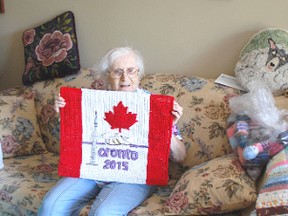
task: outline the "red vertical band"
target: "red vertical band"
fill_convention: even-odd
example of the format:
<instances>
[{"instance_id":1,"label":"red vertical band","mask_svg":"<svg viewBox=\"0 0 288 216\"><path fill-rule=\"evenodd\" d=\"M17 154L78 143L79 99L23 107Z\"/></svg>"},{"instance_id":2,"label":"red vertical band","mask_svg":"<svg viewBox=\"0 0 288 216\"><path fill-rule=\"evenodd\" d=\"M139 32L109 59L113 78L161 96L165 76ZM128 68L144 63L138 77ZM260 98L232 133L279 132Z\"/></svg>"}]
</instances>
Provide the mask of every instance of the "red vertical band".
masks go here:
<instances>
[{"instance_id":1,"label":"red vertical band","mask_svg":"<svg viewBox=\"0 0 288 216\"><path fill-rule=\"evenodd\" d=\"M173 107L173 102L174 98L170 96L156 95L150 95L150 108L149 131L149 145L147 169L147 179L146 183L153 185L167 185L169 179L168 174L168 168L170 149L172 130L172 123L173 119L171 114ZM163 165L159 169L159 164ZM161 121L161 125L159 124Z\"/></svg>"},{"instance_id":2,"label":"red vertical band","mask_svg":"<svg viewBox=\"0 0 288 216\"><path fill-rule=\"evenodd\" d=\"M82 93L81 89L62 87L60 90L60 95L64 98L66 103L65 107L60 109L60 119L61 117L60 126L60 159L58 169L58 173L60 176L79 177L80 175L80 168L82 161L82 110L81 105L82 97ZM69 115L65 115L65 113L69 113Z\"/></svg>"}]
</instances>

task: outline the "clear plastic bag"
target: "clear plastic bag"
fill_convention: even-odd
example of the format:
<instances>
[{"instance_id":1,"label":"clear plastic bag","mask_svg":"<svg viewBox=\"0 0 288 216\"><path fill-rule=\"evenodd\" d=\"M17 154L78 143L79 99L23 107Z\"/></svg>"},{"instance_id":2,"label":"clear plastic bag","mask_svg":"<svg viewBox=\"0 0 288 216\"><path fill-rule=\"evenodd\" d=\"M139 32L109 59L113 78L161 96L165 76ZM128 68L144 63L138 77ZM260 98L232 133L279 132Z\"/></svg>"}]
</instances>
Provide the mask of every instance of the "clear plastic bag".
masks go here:
<instances>
[{"instance_id":1,"label":"clear plastic bag","mask_svg":"<svg viewBox=\"0 0 288 216\"><path fill-rule=\"evenodd\" d=\"M270 131L270 135L272 139L277 138L278 134L286 130L287 126L287 122L283 118L284 115L287 115L287 111L283 110L279 110L275 105L275 102L272 94L268 87L263 83L259 81L255 80L250 82L247 86L249 90L249 92L238 97L230 98L229 104L233 113L240 114L244 114L250 117L254 122Z\"/></svg>"}]
</instances>

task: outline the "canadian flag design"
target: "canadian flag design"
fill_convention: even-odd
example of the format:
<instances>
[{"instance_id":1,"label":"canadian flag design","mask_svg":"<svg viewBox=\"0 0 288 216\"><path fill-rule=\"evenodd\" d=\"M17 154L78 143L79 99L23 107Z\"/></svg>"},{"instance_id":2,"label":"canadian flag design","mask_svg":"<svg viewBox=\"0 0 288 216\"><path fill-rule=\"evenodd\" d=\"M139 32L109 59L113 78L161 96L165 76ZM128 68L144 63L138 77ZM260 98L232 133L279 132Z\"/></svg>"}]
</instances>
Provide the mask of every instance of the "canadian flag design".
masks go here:
<instances>
[{"instance_id":1,"label":"canadian flag design","mask_svg":"<svg viewBox=\"0 0 288 216\"><path fill-rule=\"evenodd\" d=\"M61 96L65 98L66 106L60 110L60 159L58 169L59 176L65 176L91 179L110 182L113 181L131 183L157 185L166 185L168 182L168 163L170 151L172 120L173 97L162 95L128 92L121 92L97 90L62 87L60 90Z\"/></svg>"}]
</instances>

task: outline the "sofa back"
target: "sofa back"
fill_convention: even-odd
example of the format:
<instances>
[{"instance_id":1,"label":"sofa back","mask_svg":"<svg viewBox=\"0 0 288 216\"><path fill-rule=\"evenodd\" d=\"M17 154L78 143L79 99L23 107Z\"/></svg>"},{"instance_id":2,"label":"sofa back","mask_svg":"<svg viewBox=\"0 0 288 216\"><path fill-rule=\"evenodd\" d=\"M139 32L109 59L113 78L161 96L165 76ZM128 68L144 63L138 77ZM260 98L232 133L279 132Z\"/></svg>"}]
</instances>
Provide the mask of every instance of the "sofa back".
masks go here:
<instances>
[{"instance_id":1,"label":"sofa back","mask_svg":"<svg viewBox=\"0 0 288 216\"><path fill-rule=\"evenodd\" d=\"M190 167L220 156L226 155L228 153L233 152L226 136L227 118L230 113L229 104L229 98L234 96L240 94L240 91L232 88L217 84L212 80L202 78L193 76L154 74L145 77L141 82L141 86L153 93L165 94L174 96L175 100L183 107L183 114L178 123L177 123L187 150L187 155L183 165Z\"/></svg>"},{"instance_id":2,"label":"sofa back","mask_svg":"<svg viewBox=\"0 0 288 216\"><path fill-rule=\"evenodd\" d=\"M80 88L101 89L106 89L105 83L103 77L99 76L91 69L87 68L82 69L76 74L62 78L35 83L31 88L31 90L35 95L35 104L37 113L37 117L43 140L46 146L48 151L52 152L59 153L59 140L60 130L59 113L56 112L54 108L55 95L58 95L61 87L65 86L70 87Z\"/></svg>"},{"instance_id":3,"label":"sofa back","mask_svg":"<svg viewBox=\"0 0 288 216\"><path fill-rule=\"evenodd\" d=\"M187 156L183 164L190 167L220 156L224 155L232 151L226 136L226 119L229 114L228 99L234 95L239 93L237 90L213 83L215 81L192 76L176 75L154 74L143 78L141 82L141 87L153 93L170 95L174 96L176 101L182 106L184 110L183 115L178 124L182 137L187 149ZM91 69L82 69L78 74L64 78L59 78L51 81L39 82L32 86L32 90L36 96L36 107L38 120L44 143L49 151L59 153L59 114L54 111L54 99L56 94L58 94L61 86L65 86L81 88L106 89L105 81L99 75L95 75Z\"/></svg>"}]
</instances>

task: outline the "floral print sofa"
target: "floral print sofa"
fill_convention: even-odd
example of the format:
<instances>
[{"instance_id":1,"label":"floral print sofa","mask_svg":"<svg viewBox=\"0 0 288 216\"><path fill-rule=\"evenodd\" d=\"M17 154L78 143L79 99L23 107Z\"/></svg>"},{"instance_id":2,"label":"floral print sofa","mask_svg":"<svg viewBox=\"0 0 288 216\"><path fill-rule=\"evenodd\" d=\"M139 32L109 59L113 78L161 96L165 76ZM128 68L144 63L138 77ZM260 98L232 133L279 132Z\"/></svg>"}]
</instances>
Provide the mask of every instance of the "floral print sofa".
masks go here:
<instances>
[{"instance_id":1,"label":"floral print sofa","mask_svg":"<svg viewBox=\"0 0 288 216\"><path fill-rule=\"evenodd\" d=\"M184 113L178 125L187 149L187 156L182 165L170 162L169 183L164 187L158 187L154 194L128 215L140 215L193 215L221 214L242 215L241 211L247 207L255 205L257 195L255 182L249 178L241 167L237 157L233 152L226 136L226 119L230 112L228 104L229 98L239 94L237 90L216 84L211 80L193 76L179 75L152 74L142 78L141 86L153 93L172 95L184 109ZM75 75L37 83L29 87L21 87L13 88L0 92L0 123L1 131L0 141L2 146L4 167L0 172L0 215L26 215L35 216L45 194L60 178L57 173L59 154L59 114L54 111L54 95L59 93L60 86L66 86L82 88L105 89L105 82L90 69L83 68ZM88 215L89 204L81 210L81 215Z\"/></svg>"}]
</instances>

